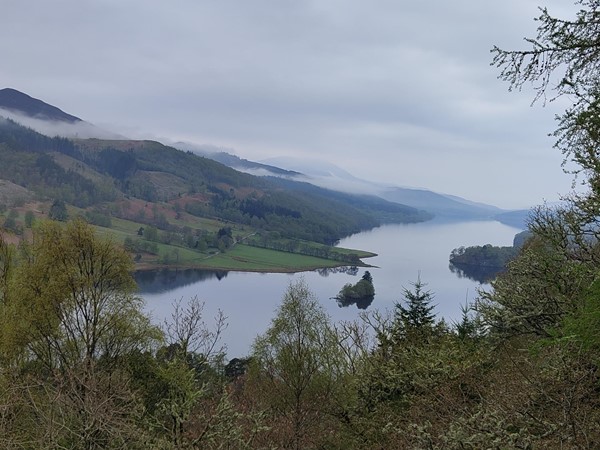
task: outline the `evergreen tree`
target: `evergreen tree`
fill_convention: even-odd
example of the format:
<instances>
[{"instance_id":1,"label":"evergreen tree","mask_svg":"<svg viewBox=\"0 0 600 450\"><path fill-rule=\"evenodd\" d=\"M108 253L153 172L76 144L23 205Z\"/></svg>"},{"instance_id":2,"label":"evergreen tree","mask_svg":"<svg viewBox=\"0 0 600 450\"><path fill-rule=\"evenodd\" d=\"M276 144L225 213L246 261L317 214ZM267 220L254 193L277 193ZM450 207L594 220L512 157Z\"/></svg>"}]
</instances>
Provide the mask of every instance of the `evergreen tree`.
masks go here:
<instances>
[{"instance_id":1,"label":"evergreen tree","mask_svg":"<svg viewBox=\"0 0 600 450\"><path fill-rule=\"evenodd\" d=\"M49 213L49 217L53 220L61 221L65 222L68 218L68 214L66 206L64 201L56 199L53 203L50 209Z\"/></svg>"},{"instance_id":2,"label":"evergreen tree","mask_svg":"<svg viewBox=\"0 0 600 450\"><path fill-rule=\"evenodd\" d=\"M413 290L403 288L404 305L398 301L395 305L394 324L394 335L398 336L398 334L402 335L411 330L431 329L435 322L435 316L432 312L435 306L430 303L433 301L433 294L430 290L425 290L426 284L422 282L419 275L416 282L412 282Z\"/></svg>"},{"instance_id":3,"label":"evergreen tree","mask_svg":"<svg viewBox=\"0 0 600 450\"><path fill-rule=\"evenodd\" d=\"M362 277L362 280L366 281L371 284L373 283L372 275L371 275L369 271L365 271L365 272Z\"/></svg>"}]
</instances>

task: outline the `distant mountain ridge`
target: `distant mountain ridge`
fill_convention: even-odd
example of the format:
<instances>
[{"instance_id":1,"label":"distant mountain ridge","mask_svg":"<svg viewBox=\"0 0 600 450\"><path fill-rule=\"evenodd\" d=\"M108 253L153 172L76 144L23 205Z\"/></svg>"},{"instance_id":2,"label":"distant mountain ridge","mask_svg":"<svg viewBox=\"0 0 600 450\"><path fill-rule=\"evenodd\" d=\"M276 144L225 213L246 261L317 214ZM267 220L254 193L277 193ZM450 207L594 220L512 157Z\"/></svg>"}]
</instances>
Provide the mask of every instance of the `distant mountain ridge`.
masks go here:
<instances>
[{"instance_id":1,"label":"distant mountain ridge","mask_svg":"<svg viewBox=\"0 0 600 450\"><path fill-rule=\"evenodd\" d=\"M427 210L439 217L459 219L480 219L493 218L504 211L494 206L483 204L477 204L456 196L450 196L433 192L423 189L401 188L391 188L381 193L380 196L387 200L409 205L420 204L422 208Z\"/></svg>"},{"instance_id":2,"label":"distant mountain ridge","mask_svg":"<svg viewBox=\"0 0 600 450\"><path fill-rule=\"evenodd\" d=\"M333 164L287 157L280 158L270 158L262 162L273 164L300 172L304 175L307 182L330 189L336 189L336 185L341 190L357 193L368 193L396 203L402 204L425 210L440 218L455 220L462 219L495 219L496 215L506 212L495 206L474 202L457 196L438 193L425 189L391 186L375 183L358 178Z\"/></svg>"},{"instance_id":3,"label":"distant mountain ridge","mask_svg":"<svg viewBox=\"0 0 600 450\"><path fill-rule=\"evenodd\" d=\"M54 106L12 88L0 89L0 117L7 118L49 137L59 136L69 138L127 139L124 136L101 128L66 112Z\"/></svg>"},{"instance_id":4,"label":"distant mountain ridge","mask_svg":"<svg viewBox=\"0 0 600 450\"><path fill-rule=\"evenodd\" d=\"M60 122L75 123L82 122L82 119L64 112L60 109L12 88L0 89L0 108L21 114L31 118Z\"/></svg>"},{"instance_id":5,"label":"distant mountain ridge","mask_svg":"<svg viewBox=\"0 0 600 450\"><path fill-rule=\"evenodd\" d=\"M178 149L186 151L191 151L200 155L218 162L239 171L259 176L275 176L292 177L301 176L302 174L298 172L283 169L275 166L247 160L225 151L219 148L211 146L204 146L196 145L184 142L176 142L173 146Z\"/></svg>"},{"instance_id":6,"label":"distant mountain ridge","mask_svg":"<svg viewBox=\"0 0 600 450\"><path fill-rule=\"evenodd\" d=\"M439 218L451 220L498 220L509 225L524 228L522 220L507 220L505 215L510 212L492 205L471 201L455 195L437 193L426 189L392 186L375 183L361 179L333 164L315 160L310 160L291 157L275 157L266 159L257 163L242 159L222 150L204 153L206 157L216 160L230 167L257 175L282 177L305 182L328 189L357 194L364 194L375 195L386 200L396 203L427 211Z\"/></svg>"},{"instance_id":7,"label":"distant mountain ridge","mask_svg":"<svg viewBox=\"0 0 600 450\"><path fill-rule=\"evenodd\" d=\"M172 145L177 149L195 153L241 172L261 177L275 177L308 183L330 190L361 195L374 195L391 202L427 211L438 217L452 220L473 219L495 219L509 224L522 226L523 214L517 213L506 215L507 211L493 206L475 202L453 195L438 193L425 189L384 185L361 179L333 164L320 161L312 161L305 158L278 157L256 162L241 158L218 147L178 142ZM11 88L0 89L0 116L7 110L19 115L9 117L48 136L58 135L73 138L125 139L121 136L102 130L87 122L56 107ZM65 124L58 128L51 124L58 122Z\"/></svg>"}]
</instances>

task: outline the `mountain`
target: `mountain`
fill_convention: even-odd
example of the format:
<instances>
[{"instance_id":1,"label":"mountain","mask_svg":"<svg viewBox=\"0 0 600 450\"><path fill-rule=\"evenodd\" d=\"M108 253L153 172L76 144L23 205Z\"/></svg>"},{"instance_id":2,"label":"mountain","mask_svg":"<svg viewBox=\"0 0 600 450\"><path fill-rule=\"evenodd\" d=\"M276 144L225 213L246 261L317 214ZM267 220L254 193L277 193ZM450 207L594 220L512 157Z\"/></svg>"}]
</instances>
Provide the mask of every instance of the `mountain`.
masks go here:
<instances>
[{"instance_id":1,"label":"mountain","mask_svg":"<svg viewBox=\"0 0 600 450\"><path fill-rule=\"evenodd\" d=\"M399 187L392 187L361 179L333 164L317 160L303 159L291 157L277 157L266 159L258 163L243 159L222 150L209 147L201 147L195 146L196 151L201 149L206 157L216 160L226 165L248 173L264 176L276 176L305 182L331 190L366 195L374 195L389 201L427 211L439 218L448 219L495 219L512 226L522 227L523 221L521 212L508 212L491 205L475 202L453 195L437 193L426 189Z\"/></svg>"},{"instance_id":2,"label":"mountain","mask_svg":"<svg viewBox=\"0 0 600 450\"><path fill-rule=\"evenodd\" d=\"M504 212L500 214L497 214L494 218L498 221L506 225L525 230L530 217L531 211L529 208L524 210L517 210Z\"/></svg>"},{"instance_id":3,"label":"mountain","mask_svg":"<svg viewBox=\"0 0 600 450\"><path fill-rule=\"evenodd\" d=\"M287 157L273 157L260 161L261 163L268 164L294 171L301 174L303 180L322 187L347 192L375 194L382 186L359 178L332 163L320 160L307 158Z\"/></svg>"},{"instance_id":4,"label":"mountain","mask_svg":"<svg viewBox=\"0 0 600 450\"><path fill-rule=\"evenodd\" d=\"M384 190L380 195L384 199L412 206L417 205L439 217L451 219L491 219L504 211L501 209L490 205L475 203L459 197L436 193L429 190L397 187Z\"/></svg>"},{"instance_id":5,"label":"mountain","mask_svg":"<svg viewBox=\"0 0 600 450\"><path fill-rule=\"evenodd\" d=\"M149 141L131 141L104 131L58 108L14 89L1 89L0 94L0 116L4 115L47 136L60 136L77 139L68 144L59 140L40 145L40 138L20 131L6 132L11 126L5 127L4 138L10 141L13 149L30 150L46 145L88 166L91 172L96 172L104 185L115 184L122 193L150 201L169 201L174 193L181 195L183 191L197 189L200 185L210 190L213 197L225 187L236 192L236 201L243 210L257 212L284 211L286 202L298 202L297 198L279 198L277 205L269 204L262 198L264 189L285 189L288 195L311 197L313 202L335 201L353 205L378 221L419 220L430 217L422 211L427 211L438 217L456 219L490 218L504 211L489 205L478 204L459 197L435 193L428 190L388 186L360 179L333 164L302 158L276 158L255 162L238 157L221 148L178 142L172 147ZM222 179L209 176L207 170L209 164ZM256 191L255 198L250 199L240 193ZM319 187L319 192L305 188L307 183ZM278 182L274 178L283 178L300 184ZM75 176L72 167L75 163L71 162L67 170L71 177ZM250 175L259 175L259 178L243 178L240 172ZM361 222L362 214L354 213L356 223ZM85 190L78 190L73 197L80 197ZM348 222L349 218L341 219L336 216L332 220ZM341 192L354 194L354 197L338 195ZM337 236L336 232L325 232L324 235ZM357 227L352 227L342 233L355 231ZM91 141L86 138L99 138L101 141ZM217 167L207 161L221 163ZM314 216L306 208L305 215ZM174 160L183 166L175 167ZM87 193L89 200L96 197ZM269 201L278 196L271 194ZM201 165L197 162L202 159L206 159ZM225 165L230 169L226 176ZM90 177L82 172L82 178ZM103 141L108 138L116 141Z\"/></svg>"},{"instance_id":6,"label":"mountain","mask_svg":"<svg viewBox=\"0 0 600 450\"><path fill-rule=\"evenodd\" d=\"M298 172L287 170L271 165L251 161L239 157L222 149L212 146L204 145L204 146L192 144L184 142L176 142L173 146L178 149L186 151L190 151L223 164L236 170L258 176L263 176L298 177L303 175Z\"/></svg>"},{"instance_id":7,"label":"mountain","mask_svg":"<svg viewBox=\"0 0 600 450\"><path fill-rule=\"evenodd\" d=\"M44 102L12 88L5 88L0 90L0 117L8 118L49 137L58 136L72 138L124 139L124 136L103 129L63 111L57 107Z\"/></svg>"},{"instance_id":8,"label":"mountain","mask_svg":"<svg viewBox=\"0 0 600 450\"><path fill-rule=\"evenodd\" d=\"M0 89L0 108L10 112L22 115L28 117L48 121L64 122L72 124L82 122L80 118L66 113L60 109L12 88Z\"/></svg>"},{"instance_id":9,"label":"mountain","mask_svg":"<svg viewBox=\"0 0 600 450\"><path fill-rule=\"evenodd\" d=\"M378 196L386 200L428 211L439 218L452 219L492 219L495 215L505 212L501 209L487 204L473 202L457 196L437 193L424 189L391 186L375 183L358 178L333 164L320 161L302 159L287 157L266 159L263 162L294 170L302 173L305 181L319 186L346 192L365 193Z\"/></svg>"},{"instance_id":10,"label":"mountain","mask_svg":"<svg viewBox=\"0 0 600 450\"><path fill-rule=\"evenodd\" d=\"M191 150L238 170L256 175L281 177L304 182L335 191L348 192L360 195L374 195L389 201L427 211L439 218L454 220L477 219L495 219L512 226L523 227L522 213L508 212L491 205L471 201L454 195L438 193L425 189L392 186L371 182L357 177L335 165L324 161L290 157L275 157L256 162L240 158L220 148L182 143L176 143L175 147Z\"/></svg>"},{"instance_id":11,"label":"mountain","mask_svg":"<svg viewBox=\"0 0 600 450\"><path fill-rule=\"evenodd\" d=\"M167 212L186 213L196 217L204 217L276 233L282 237L331 244L345 236L389 222L414 222L430 219L428 214L415 208L385 201L380 198L345 194L294 181L253 176L238 171L212 160L152 141L50 138L23 126L10 119L2 119L0 123L0 178L26 188L40 199L55 199L91 211L98 207L117 216L170 229L172 224L166 219ZM148 210L148 202L155 205Z\"/></svg>"}]
</instances>

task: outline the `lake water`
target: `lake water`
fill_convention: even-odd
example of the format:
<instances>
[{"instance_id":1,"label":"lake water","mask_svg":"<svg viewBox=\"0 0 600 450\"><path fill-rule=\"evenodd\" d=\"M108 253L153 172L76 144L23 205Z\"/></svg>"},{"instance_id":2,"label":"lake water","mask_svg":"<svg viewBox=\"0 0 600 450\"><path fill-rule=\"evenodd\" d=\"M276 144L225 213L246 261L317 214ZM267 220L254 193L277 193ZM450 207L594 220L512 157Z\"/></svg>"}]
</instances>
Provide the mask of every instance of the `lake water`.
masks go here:
<instances>
[{"instance_id":1,"label":"lake water","mask_svg":"<svg viewBox=\"0 0 600 450\"><path fill-rule=\"evenodd\" d=\"M515 234L521 230L492 221L444 222L431 221L417 224L387 225L343 239L339 246L376 252L378 256L366 259L367 263L378 267L365 269L360 267L357 272L306 272L295 274L268 274L233 272L181 271L177 273L146 273L136 275L142 297L146 300L146 307L156 321L161 322L171 314L173 300L190 298L196 296L205 302L205 319L208 324L215 323L212 319L220 308L228 318L228 327L223 336L229 358L247 355L256 336L267 329L284 293L291 282L303 277L333 320L351 320L356 318L360 310L355 305L340 308L333 298L345 283L356 283L367 269L371 272L376 293L374 301L369 308L390 309L402 298L403 287L410 288L419 275L434 295L435 312L450 322L459 318L461 304L476 297L479 283L467 278L461 278L449 270L448 254L456 247L488 244L510 246Z\"/></svg>"}]
</instances>

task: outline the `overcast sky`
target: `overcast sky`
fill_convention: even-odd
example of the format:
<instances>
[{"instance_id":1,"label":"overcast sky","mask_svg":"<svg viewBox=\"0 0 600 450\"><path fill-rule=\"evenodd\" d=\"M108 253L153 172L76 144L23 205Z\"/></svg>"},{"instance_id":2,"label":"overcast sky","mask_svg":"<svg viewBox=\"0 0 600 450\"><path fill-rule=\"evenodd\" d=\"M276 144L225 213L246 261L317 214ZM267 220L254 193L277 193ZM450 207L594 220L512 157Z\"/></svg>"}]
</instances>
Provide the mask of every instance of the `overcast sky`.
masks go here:
<instances>
[{"instance_id":1,"label":"overcast sky","mask_svg":"<svg viewBox=\"0 0 600 450\"><path fill-rule=\"evenodd\" d=\"M554 116L561 105L531 106L532 93L508 92L506 84L496 79L498 70L490 66L492 45L513 49L525 47L522 37L535 35L537 6L547 6L556 16L570 15L575 8L570 0L501 0L433 0L426 2L398 0L33 0L3 0L0 16L0 87L13 87L90 122L133 137L210 144L228 148L241 157L255 161L281 155L330 161L361 178L404 186L423 187L511 209L554 200L570 189L572 177L561 172L562 157L547 136L555 127Z\"/></svg>"}]
</instances>

